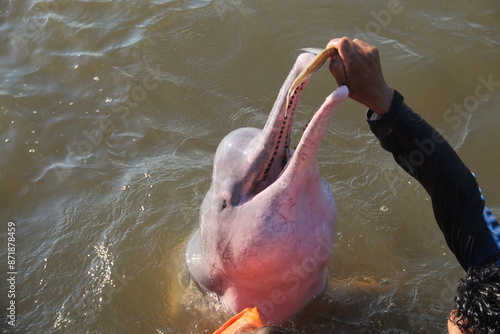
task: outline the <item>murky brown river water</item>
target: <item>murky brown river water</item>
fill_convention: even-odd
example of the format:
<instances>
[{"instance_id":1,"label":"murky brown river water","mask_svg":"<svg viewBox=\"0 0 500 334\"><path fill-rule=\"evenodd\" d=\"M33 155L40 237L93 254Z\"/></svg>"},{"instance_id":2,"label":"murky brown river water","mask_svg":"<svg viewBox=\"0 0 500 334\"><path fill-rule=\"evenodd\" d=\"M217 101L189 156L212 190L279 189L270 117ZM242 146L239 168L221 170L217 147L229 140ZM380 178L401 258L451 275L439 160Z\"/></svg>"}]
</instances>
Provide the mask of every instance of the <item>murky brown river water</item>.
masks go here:
<instances>
[{"instance_id":1,"label":"murky brown river water","mask_svg":"<svg viewBox=\"0 0 500 334\"><path fill-rule=\"evenodd\" d=\"M209 186L213 156L219 141L231 130L245 126L262 127L282 83L302 47L324 47L331 38L344 36L359 37L379 47L387 81L405 95L407 103L443 133L477 176L491 210L500 217L499 141L500 115L500 4L497 0L473 1L272 1L258 0L138 1L0 0L0 235L0 324L6 333L212 333L229 315L215 303L204 299L189 281L182 258L186 241L196 227L200 203ZM341 106L322 145L319 160L321 172L337 198L339 213L333 257L329 265L330 285L325 294L287 324L308 333L443 333L457 281L464 273L447 247L433 217L429 198L422 188L396 165L371 134L364 119L365 107L350 101ZM295 138L327 94L336 86L326 67L316 73L304 93L296 125ZM8 237L15 236L15 261L8 262ZM15 301L15 328L8 323L11 301ZM13 286L15 297L7 297Z\"/></svg>"}]
</instances>

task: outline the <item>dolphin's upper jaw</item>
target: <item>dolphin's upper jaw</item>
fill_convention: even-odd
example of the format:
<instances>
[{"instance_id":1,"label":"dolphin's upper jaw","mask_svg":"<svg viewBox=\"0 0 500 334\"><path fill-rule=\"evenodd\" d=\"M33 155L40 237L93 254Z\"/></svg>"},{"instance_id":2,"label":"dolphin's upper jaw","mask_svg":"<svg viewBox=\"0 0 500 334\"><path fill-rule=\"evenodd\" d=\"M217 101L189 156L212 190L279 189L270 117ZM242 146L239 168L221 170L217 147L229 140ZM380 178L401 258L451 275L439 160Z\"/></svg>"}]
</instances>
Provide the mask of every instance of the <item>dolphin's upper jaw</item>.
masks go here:
<instances>
[{"instance_id":1,"label":"dolphin's upper jaw","mask_svg":"<svg viewBox=\"0 0 500 334\"><path fill-rule=\"evenodd\" d=\"M287 97L289 89L302 70L314 59L314 55L310 53L302 53L297 59L292 70L285 81L281 89L264 128L261 138L262 142L260 156L257 160L262 169L256 178L251 193L255 195L265 189L279 179L287 167L293 153L290 147L291 136L294 118L298 106L301 93L307 84L309 80L305 81L294 90L288 99Z\"/></svg>"}]
</instances>

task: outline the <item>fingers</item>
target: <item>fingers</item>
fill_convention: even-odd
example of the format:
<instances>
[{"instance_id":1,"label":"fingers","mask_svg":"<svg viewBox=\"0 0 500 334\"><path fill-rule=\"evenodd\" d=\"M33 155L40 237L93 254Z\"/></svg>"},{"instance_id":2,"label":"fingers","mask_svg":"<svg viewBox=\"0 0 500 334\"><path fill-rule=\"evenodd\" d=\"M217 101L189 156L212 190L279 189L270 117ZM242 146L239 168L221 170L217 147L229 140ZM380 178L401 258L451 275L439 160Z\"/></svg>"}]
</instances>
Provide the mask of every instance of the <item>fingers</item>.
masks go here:
<instances>
[{"instance_id":1,"label":"fingers","mask_svg":"<svg viewBox=\"0 0 500 334\"><path fill-rule=\"evenodd\" d=\"M345 60L350 58L350 54L352 54L352 48L351 41L346 37L339 38L333 39L327 44L327 48L330 48L334 47L338 50L338 54L332 57L329 65L329 69L332 74L335 78L338 85L348 85L348 79L346 73L345 64Z\"/></svg>"},{"instance_id":2,"label":"fingers","mask_svg":"<svg viewBox=\"0 0 500 334\"><path fill-rule=\"evenodd\" d=\"M328 45L330 45L338 49L340 56L342 60L348 59L350 54L352 54L353 50L353 41L346 37L342 37L342 38L335 39L330 41Z\"/></svg>"},{"instance_id":3,"label":"fingers","mask_svg":"<svg viewBox=\"0 0 500 334\"><path fill-rule=\"evenodd\" d=\"M346 85L344 71L342 61L339 55L337 54L332 57L332 58L329 65L329 69L332 74L336 80L336 81L339 86L344 85Z\"/></svg>"},{"instance_id":4,"label":"fingers","mask_svg":"<svg viewBox=\"0 0 500 334\"><path fill-rule=\"evenodd\" d=\"M373 46L361 40L357 39L352 40L345 36L341 38L332 39L327 45L327 48L333 47L337 48L341 57L343 61L348 62L350 61L353 54L360 53L364 53L365 50L377 50Z\"/></svg>"},{"instance_id":5,"label":"fingers","mask_svg":"<svg viewBox=\"0 0 500 334\"><path fill-rule=\"evenodd\" d=\"M363 41L358 39L354 39L353 41L354 43L363 47L370 47L371 45Z\"/></svg>"},{"instance_id":6,"label":"fingers","mask_svg":"<svg viewBox=\"0 0 500 334\"><path fill-rule=\"evenodd\" d=\"M330 40L326 47L327 49L330 48L334 47L338 49L338 46L342 38L336 38L331 40Z\"/></svg>"},{"instance_id":7,"label":"fingers","mask_svg":"<svg viewBox=\"0 0 500 334\"><path fill-rule=\"evenodd\" d=\"M328 47L335 47L338 51L338 56L332 58L329 68L339 85L347 84L349 88L349 96L353 99L367 106L378 113L385 112L392 99L393 89L387 85L384 79L381 67L378 49L361 40L357 39L352 40L346 37L333 39L328 43Z\"/></svg>"}]
</instances>

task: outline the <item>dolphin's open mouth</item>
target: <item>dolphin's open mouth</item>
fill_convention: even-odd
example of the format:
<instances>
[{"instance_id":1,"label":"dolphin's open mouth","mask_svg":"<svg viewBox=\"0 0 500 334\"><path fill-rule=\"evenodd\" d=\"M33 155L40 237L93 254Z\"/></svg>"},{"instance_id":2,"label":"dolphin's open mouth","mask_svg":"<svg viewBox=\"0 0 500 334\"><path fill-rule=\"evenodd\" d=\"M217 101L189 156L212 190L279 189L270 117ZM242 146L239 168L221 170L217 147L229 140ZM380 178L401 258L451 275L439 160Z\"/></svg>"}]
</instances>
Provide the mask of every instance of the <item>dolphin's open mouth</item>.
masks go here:
<instances>
[{"instance_id":1,"label":"dolphin's open mouth","mask_svg":"<svg viewBox=\"0 0 500 334\"><path fill-rule=\"evenodd\" d=\"M261 172L255 183L254 194L258 193L277 180L286 168L292 153L290 149L291 134L294 118L299 102L300 95L310 79L310 75L306 77L300 82L295 81L311 63L315 59L315 55L311 53L302 53L298 58L292 70L283 85L281 89L264 128L262 137L263 147L260 158L260 163L263 167ZM292 85L295 85L294 89L290 92Z\"/></svg>"},{"instance_id":2,"label":"dolphin's open mouth","mask_svg":"<svg viewBox=\"0 0 500 334\"><path fill-rule=\"evenodd\" d=\"M299 173L301 169L306 170L303 166L316 167L316 158L320 143L327 130L329 120L338 102L348 95L347 87L337 89L331 97L330 95L312 118L305 130L294 152L290 149L291 134L294 118L299 102L300 97L311 76L335 51L330 49L317 56L311 53L302 53L297 59L292 70L285 81L281 89L264 128L261 138L262 149L254 163L262 168L255 181L252 193L255 195L262 191L282 177L289 168L294 170L287 174Z\"/></svg>"}]
</instances>

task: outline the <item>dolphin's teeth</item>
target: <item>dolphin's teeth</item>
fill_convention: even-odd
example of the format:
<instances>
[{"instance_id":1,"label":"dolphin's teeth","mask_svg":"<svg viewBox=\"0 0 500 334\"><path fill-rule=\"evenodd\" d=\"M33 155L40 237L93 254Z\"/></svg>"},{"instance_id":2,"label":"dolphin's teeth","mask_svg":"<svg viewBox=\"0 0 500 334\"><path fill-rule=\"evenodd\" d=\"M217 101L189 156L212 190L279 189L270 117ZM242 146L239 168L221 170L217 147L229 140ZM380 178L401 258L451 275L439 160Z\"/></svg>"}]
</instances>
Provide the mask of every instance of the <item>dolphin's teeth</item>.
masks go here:
<instances>
[{"instance_id":1,"label":"dolphin's teeth","mask_svg":"<svg viewBox=\"0 0 500 334\"><path fill-rule=\"evenodd\" d=\"M287 158L286 149L285 152L283 156L282 157L282 167L281 165L282 170L284 169L287 163ZM286 148L288 148L287 146Z\"/></svg>"}]
</instances>

